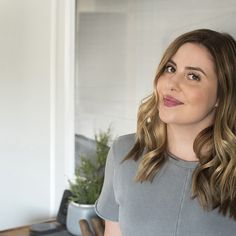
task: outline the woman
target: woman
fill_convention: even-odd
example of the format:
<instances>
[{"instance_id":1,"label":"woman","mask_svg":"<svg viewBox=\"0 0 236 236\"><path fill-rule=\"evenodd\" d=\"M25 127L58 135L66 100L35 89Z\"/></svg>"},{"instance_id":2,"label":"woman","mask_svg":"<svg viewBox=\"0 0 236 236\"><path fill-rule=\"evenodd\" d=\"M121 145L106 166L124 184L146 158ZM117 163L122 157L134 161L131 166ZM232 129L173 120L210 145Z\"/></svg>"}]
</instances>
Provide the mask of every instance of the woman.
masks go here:
<instances>
[{"instance_id":1,"label":"woman","mask_svg":"<svg viewBox=\"0 0 236 236\"><path fill-rule=\"evenodd\" d=\"M102 192L96 204L96 211L105 221L105 236L112 236L145 236L153 235L164 236L229 236L236 235L236 108L236 41L229 35L206 29L200 29L180 35L167 49L160 63L154 82L154 93L143 101L139 109L137 127L137 133L119 137L113 144L108 156L104 183Z\"/></svg>"}]
</instances>

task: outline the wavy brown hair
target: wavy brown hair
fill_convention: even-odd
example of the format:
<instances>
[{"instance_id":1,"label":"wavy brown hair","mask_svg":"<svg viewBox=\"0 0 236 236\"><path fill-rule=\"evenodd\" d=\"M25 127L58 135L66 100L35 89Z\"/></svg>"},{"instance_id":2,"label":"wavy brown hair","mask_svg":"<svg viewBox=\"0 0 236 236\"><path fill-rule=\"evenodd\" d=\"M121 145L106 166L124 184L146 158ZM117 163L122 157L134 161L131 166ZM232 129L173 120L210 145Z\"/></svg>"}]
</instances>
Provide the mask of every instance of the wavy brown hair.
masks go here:
<instances>
[{"instance_id":1,"label":"wavy brown hair","mask_svg":"<svg viewBox=\"0 0 236 236\"><path fill-rule=\"evenodd\" d=\"M152 181L157 173L166 161L167 137L166 124L161 121L159 117L158 104L159 100L156 88L158 79L164 71L167 63L184 43L195 43L204 46L209 52L213 58L218 81L218 95L219 101L216 110L215 121L213 125L201 131L196 138L193 145L193 149L200 162L195 169L192 176L192 198L197 197L202 208L206 210L210 210L218 208L219 212L236 220L236 138L235 134L236 130L236 43L231 35L207 29L199 29L184 34L175 39L170 45L165 52L158 67L154 82L154 90L152 94L143 100L139 108L137 124L136 140L134 145L124 160L132 159L137 161L142 155L136 177L136 180L141 182L146 181Z\"/></svg>"}]
</instances>

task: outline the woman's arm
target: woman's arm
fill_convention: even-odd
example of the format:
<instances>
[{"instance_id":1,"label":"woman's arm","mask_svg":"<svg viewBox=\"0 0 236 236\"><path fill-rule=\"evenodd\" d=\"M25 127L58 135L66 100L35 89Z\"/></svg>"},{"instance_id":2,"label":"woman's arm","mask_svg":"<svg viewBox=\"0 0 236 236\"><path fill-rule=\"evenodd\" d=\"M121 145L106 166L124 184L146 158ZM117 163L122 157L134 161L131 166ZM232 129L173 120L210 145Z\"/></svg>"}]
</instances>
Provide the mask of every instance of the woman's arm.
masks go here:
<instances>
[{"instance_id":1,"label":"woman's arm","mask_svg":"<svg viewBox=\"0 0 236 236\"><path fill-rule=\"evenodd\" d=\"M107 221L106 219L105 224L105 231L104 236L122 236L119 224L118 222L111 221Z\"/></svg>"}]
</instances>

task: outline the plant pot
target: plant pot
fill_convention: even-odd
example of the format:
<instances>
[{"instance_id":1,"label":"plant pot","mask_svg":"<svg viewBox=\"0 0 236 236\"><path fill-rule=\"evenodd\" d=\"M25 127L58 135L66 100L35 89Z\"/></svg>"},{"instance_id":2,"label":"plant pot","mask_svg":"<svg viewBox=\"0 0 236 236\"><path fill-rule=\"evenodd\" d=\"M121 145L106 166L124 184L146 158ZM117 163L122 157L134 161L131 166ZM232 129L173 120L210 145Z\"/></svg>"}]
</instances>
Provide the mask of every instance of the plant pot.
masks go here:
<instances>
[{"instance_id":1,"label":"plant pot","mask_svg":"<svg viewBox=\"0 0 236 236\"><path fill-rule=\"evenodd\" d=\"M79 222L81 219L85 219L87 220L89 224L91 224L90 219L95 216L96 216L94 205L92 205L78 204L74 202L70 202L68 206L68 209L66 223L67 230L74 235L80 236L81 234L79 223Z\"/></svg>"}]
</instances>

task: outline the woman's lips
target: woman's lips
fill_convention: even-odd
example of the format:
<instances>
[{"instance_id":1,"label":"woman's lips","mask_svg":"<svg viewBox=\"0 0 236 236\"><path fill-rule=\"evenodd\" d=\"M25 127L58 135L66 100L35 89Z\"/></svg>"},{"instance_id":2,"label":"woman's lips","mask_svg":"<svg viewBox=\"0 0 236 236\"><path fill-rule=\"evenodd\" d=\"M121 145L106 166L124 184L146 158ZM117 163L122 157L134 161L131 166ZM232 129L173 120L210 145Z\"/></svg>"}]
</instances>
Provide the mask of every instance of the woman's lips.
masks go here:
<instances>
[{"instance_id":1,"label":"woman's lips","mask_svg":"<svg viewBox=\"0 0 236 236\"><path fill-rule=\"evenodd\" d=\"M168 96L164 96L163 101L164 105L168 107L172 107L180 105L184 104L183 103L171 96L167 95Z\"/></svg>"}]
</instances>

